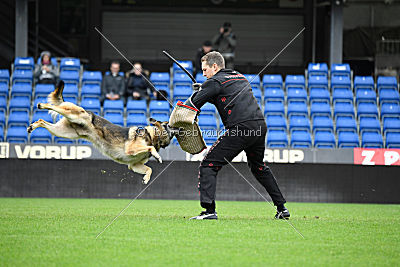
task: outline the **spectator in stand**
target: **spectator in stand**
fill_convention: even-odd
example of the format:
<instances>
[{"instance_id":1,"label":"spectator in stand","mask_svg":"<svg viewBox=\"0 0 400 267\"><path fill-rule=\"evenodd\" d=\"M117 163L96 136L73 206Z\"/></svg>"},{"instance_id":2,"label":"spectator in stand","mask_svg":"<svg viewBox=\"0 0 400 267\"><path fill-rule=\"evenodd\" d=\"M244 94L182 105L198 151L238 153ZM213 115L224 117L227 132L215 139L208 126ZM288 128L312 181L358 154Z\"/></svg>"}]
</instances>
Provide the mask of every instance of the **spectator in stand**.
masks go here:
<instances>
[{"instance_id":1,"label":"spectator in stand","mask_svg":"<svg viewBox=\"0 0 400 267\"><path fill-rule=\"evenodd\" d=\"M129 73L127 84L127 96L128 100L135 100L146 99L146 101L149 97L148 85L146 81L142 76L143 72L142 65L139 63L135 63L133 68Z\"/></svg>"},{"instance_id":2,"label":"spectator in stand","mask_svg":"<svg viewBox=\"0 0 400 267\"><path fill-rule=\"evenodd\" d=\"M102 89L101 99L102 103L105 99L113 100L117 100L119 99L126 100L124 99L125 91L125 81L123 76L119 75L120 67L120 63L117 61L112 61L110 69L110 73L107 75L103 76L101 91Z\"/></svg>"},{"instance_id":3,"label":"spectator in stand","mask_svg":"<svg viewBox=\"0 0 400 267\"><path fill-rule=\"evenodd\" d=\"M235 34L232 31L232 26L230 22L225 22L219 31L219 34L215 35L212 40L213 46L215 50L221 53L224 58L225 62L225 65L227 69L233 69L234 67L234 59L235 55L234 53L237 43Z\"/></svg>"},{"instance_id":4,"label":"spectator in stand","mask_svg":"<svg viewBox=\"0 0 400 267\"><path fill-rule=\"evenodd\" d=\"M197 52L195 62L195 74L199 72L202 73L201 64L201 58L206 54L212 51L213 51L211 41L208 40L203 43L202 47L197 50Z\"/></svg>"},{"instance_id":5,"label":"spectator in stand","mask_svg":"<svg viewBox=\"0 0 400 267\"><path fill-rule=\"evenodd\" d=\"M35 66L34 77L36 81L36 83L51 84L56 84L58 79L59 74L58 76L57 66L54 66L51 61L51 53L48 51L43 51L40 56L40 63Z\"/></svg>"}]
</instances>

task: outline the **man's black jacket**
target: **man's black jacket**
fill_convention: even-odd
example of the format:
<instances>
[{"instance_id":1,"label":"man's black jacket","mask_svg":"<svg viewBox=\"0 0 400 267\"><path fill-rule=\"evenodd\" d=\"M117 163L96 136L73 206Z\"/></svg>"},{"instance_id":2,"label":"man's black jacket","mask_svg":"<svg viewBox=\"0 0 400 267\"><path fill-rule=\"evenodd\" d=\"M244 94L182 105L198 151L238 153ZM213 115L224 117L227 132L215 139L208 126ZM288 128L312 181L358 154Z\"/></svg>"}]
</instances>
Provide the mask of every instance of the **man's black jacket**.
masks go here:
<instances>
[{"instance_id":1,"label":"man's black jacket","mask_svg":"<svg viewBox=\"0 0 400 267\"><path fill-rule=\"evenodd\" d=\"M228 69L222 69L212 77L206 80L202 85L202 89L198 92L193 94L191 100L195 107L199 109L207 102L214 104L218 111L225 127L229 128L239 123L252 120L264 120L263 114L252 92L251 86L245 77L236 71Z\"/></svg>"}]
</instances>

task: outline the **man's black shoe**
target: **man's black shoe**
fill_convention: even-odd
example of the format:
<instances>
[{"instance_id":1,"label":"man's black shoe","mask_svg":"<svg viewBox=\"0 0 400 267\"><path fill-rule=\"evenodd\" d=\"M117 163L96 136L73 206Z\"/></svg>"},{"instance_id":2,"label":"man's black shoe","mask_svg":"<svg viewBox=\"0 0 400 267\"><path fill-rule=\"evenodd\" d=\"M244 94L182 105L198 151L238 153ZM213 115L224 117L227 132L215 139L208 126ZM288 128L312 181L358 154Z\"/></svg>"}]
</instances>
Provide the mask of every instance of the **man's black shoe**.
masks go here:
<instances>
[{"instance_id":1,"label":"man's black shoe","mask_svg":"<svg viewBox=\"0 0 400 267\"><path fill-rule=\"evenodd\" d=\"M217 214L216 212L210 213L209 213L206 211L202 211L200 214L200 215L190 218L190 220L217 220L218 218Z\"/></svg>"},{"instance_id":2,"label":"man's black shoe","mask_svg":"<svg viewBox=\"0 0 400 267\"><path fill-rule=\"evenodd\" d=\"M286 209L281 210L283 211L277 211L276 216L275 214L275 219L284 219L288 220L290 216L290 214L288 210Z\"/></svg>"}]
</instances>

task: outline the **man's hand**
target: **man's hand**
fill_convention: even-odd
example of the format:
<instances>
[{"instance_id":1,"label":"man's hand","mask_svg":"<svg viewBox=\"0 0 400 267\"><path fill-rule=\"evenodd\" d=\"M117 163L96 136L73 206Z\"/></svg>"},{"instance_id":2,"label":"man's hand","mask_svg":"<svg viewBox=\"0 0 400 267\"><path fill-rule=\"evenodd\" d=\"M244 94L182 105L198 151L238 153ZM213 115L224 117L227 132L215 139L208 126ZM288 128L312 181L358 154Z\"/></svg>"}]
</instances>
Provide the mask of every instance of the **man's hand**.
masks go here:
<instances>
[{"instance_id":1,"label":"man's hand","mask_svg":"<svg viewBox=\"0 0 400 267\"><path fill-rule=\"evenodd\" d=\"M200 83L193 83L192 85L192 89L195 91L199 91L201 89L201 85L203 84Z\"/></svg>"}]
</instances>

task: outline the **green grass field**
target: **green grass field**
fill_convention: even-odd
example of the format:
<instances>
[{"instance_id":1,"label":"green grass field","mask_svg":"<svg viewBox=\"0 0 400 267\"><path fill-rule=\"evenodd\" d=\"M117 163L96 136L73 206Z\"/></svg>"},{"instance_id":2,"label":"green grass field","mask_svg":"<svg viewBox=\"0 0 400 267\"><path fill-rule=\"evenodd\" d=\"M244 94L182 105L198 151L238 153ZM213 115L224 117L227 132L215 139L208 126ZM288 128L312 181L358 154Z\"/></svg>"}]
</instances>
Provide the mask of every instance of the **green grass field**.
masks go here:
<instances>
[{"instance_id":1,"label":"green grass field","mask_svg":"<svg viewBox=\"0 0 400 267\"><path fill-rule=\"evenodd\" d=\"M295 232L287 222L280 220L273 220L274 210L266 202L218 202L217 207L220 219L216 221L189 221L188 217L195 215L200 211L198 201L146 200L136 200L96 241L95 236L131 201L127 199L38 199L0 198L0 266L68 265L72 266L149 265L210 265L214 266L319 265L339 266L354 265L358 266L375 265L394 266L400 263L400 205L322 204L300 203L291 203L287 205L293 215L291 221L304 235L305 239Z\"/></svg>"}]
</instances>

